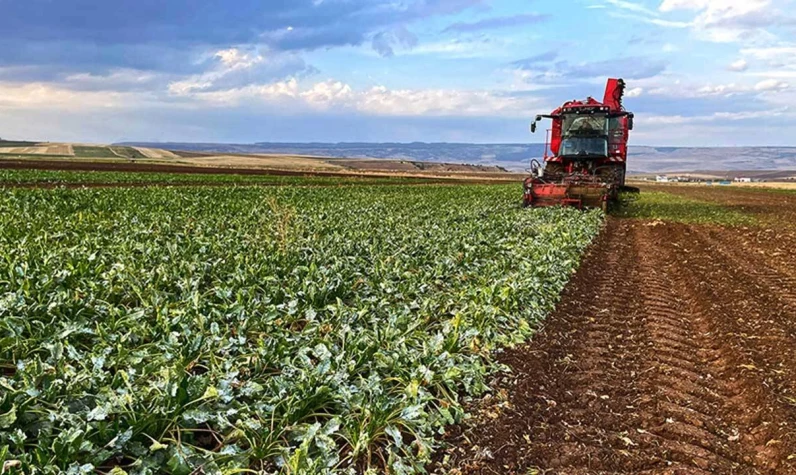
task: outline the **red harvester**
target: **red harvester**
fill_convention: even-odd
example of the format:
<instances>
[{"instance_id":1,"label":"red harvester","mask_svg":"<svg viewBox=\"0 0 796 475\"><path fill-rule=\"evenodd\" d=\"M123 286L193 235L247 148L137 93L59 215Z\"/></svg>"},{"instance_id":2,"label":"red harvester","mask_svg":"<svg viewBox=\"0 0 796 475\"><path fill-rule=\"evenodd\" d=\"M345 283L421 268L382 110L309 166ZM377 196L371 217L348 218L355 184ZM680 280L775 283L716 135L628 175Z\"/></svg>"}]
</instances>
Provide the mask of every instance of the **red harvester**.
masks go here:
<instances>
[{"instance_id":1,"label":"red harvester","mask_svg":"<svg viewBox=\"0 0 796 475\"><path fill-rule=\"evenodd\" d=\"M625 185L627 150L629 131L633 129L633 114L624 110L622 102L626 83L621 79L609 79L602 103L589 96L585 101L569 101L548 115L539 115L531 125L531 131L535 132L539 121L545 118L552 119L552 128L548 130L545 148L544 169L536 159L531 162L531 176L524 181L524 205L533 207L561 205L566 206L607 208L609 204L617 199L620 189Z\"/></svg>"}]
</instances>

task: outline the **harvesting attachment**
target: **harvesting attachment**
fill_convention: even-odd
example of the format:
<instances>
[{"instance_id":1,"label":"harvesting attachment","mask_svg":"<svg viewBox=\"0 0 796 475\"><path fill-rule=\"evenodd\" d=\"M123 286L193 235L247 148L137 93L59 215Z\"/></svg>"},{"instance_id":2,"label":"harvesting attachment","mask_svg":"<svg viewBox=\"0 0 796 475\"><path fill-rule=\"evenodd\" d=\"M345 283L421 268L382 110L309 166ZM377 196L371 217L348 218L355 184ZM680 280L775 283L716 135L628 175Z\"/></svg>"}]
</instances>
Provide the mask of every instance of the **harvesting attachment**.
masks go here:
<instances>
[{"instance_id":1,"label":"harvesting attachment","mask_svg":"<svg viewBox=\"0 0 796 475\"><path fill-rule=\"evenodd\" d=\"M524 205L535 207L560 205L581 208L599 207L606 210L610 204L617 199L620 191L625 184L628 138L633 126L634 115L624 109L622 102L626 85L622 79L609 79L602 103L590 97L582 101L568 101L549 115L539 115L531 124L531 132L535 133L539 122L544 119L552 119L552 127L548 129L545 145L544 166L536 160L531 161L531 174L524 182Z\"/></svg>"}]
</instances>

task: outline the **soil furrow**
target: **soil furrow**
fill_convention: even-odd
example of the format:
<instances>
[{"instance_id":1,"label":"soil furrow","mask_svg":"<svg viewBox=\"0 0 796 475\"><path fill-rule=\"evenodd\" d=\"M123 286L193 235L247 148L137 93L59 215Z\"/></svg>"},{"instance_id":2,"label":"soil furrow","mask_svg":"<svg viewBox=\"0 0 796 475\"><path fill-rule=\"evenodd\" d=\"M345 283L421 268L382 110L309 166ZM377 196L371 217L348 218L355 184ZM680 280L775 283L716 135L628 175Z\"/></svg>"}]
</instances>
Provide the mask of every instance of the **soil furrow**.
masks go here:
<instances>
[{"instance_id":1,"label":"soil furrow","mask_svg":"<svg viewBox=\"0 0 796 475\"><path fill-rule=\"evenodd\" d=\"M542 332L530 344L506 351L499 359L514 371L497 379L492 386L503 388L504 400L489 398L473 409L479 414L468 425L453 429L445 438L452 444L436 468L437 473L466 474L517 474L538 473L763 474L796 473L795 408L787 403L792 394L796 355L790 329L796 320L791 300L796 292L793 278L775 267L761 269L766 254L733 257L718 233L706 234L693 225L610 219L606 230L592 248ZM758 295L764 286L777 295Z\"/></svg>"}]
</instances>

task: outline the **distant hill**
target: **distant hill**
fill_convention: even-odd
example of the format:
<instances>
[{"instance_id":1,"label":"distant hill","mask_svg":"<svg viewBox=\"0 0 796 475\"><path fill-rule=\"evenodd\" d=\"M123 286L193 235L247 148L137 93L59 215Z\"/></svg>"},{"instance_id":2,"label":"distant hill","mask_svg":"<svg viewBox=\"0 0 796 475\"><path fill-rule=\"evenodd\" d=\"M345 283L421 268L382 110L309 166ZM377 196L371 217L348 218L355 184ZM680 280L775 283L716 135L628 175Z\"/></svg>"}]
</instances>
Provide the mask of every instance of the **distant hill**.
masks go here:
<instances>
[{"instance_id":1,"label":"distant hill","mask_svg":"<svg viewBox=\"0 0 796 475\"><path fill-rule=\"evenodd\" d=\"M649 147L639 146L630 148L629 157L630 170L649 173L662 172L691 172L703 170L720 171L731 171L796 170L796 147L726 147L704 148L669 147Z\"/></svg>"},{"instance_id":2,"label":"distant hill","mask_svg":"<svg viewBox=\"0 0 796 475\"><path fill-rule=\"evenodd\" d=\"M118 144L172 150L219 153L303 155L321 157L395 159L430 162L499 166L508 170L519 171L527 169L530 159L543 157L544 153L544 144L474 144L452 143L264 143L242 144L186 143L136 143ZM713 148L631 146L629 154L629 168L631 172L646 173L707 170L727 171L734 170L796 170L796 147L737 147Z\"/></svg>"},{"instance_id":3,"label":"distant hill","mask_svg":"<svg viewBox=\"0 0 796 475\"><path fill-rule=\"evenodd\" d=\"M538 157L544 154L544 144L483 144L433 143L265 143L243 144L187 143L151 143L135 142L133 146L150 147L173 150L212 153L237 154L271 154L309 156L329 158L351 158L394 159L421 162L448 163L497 166L516 171L528 168L530 157Z\"/></svg>"}]
</instances>

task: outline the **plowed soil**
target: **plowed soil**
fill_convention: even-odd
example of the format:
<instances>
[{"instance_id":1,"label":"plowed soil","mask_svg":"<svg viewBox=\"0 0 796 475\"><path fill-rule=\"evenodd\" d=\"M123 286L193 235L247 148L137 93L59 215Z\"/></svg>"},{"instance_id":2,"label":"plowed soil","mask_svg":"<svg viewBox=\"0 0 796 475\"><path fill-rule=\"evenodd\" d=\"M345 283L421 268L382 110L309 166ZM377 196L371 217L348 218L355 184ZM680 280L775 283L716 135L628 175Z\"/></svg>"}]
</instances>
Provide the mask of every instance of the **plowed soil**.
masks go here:
<instances>
[{"instance_id":1,"label":"plowed soil","mask_svg":"<svg viewBox=\"0 0 796 475\"><path fill-rule=\"evenodd\" d=\"M796 474L796 246L789 227L733 228L612 218L564 293L561 304L530 344L505 351L498 359L512 369L493 380L493 394L471 409L478 415L445 435L451 447L440 457L436 472L450 474L591 474L636 473L661 474Z\"/></svg>"}]
</instances>

